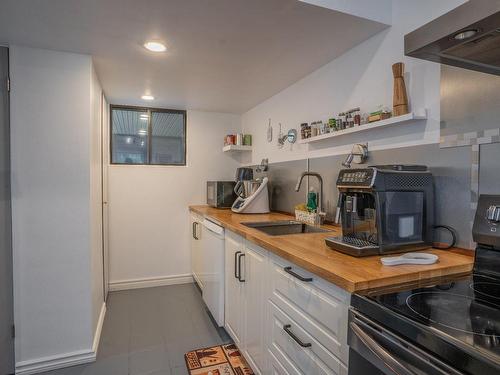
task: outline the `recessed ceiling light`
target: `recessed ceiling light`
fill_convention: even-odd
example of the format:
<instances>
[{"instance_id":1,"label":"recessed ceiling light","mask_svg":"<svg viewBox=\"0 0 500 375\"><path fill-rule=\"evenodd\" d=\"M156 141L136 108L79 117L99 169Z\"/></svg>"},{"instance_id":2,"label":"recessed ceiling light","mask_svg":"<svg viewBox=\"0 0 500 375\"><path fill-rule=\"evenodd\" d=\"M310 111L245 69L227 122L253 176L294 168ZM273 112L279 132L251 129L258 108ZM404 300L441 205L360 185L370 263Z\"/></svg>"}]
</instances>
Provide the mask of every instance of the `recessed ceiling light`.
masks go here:
<instances>
[{"instance_id":1,"label":"recessed ceiling light","mask_svg":"<svg viewBox=\"0 0 500 375\"><path fill-rule=\"evenodd\" d=\"M145 129L140 129L139 131L138 129L138 134L141 135L145 135L147 134L147 130Z\"/></svg>"},{"instance_id":2,"label":"recessed ceiling light","mask_svg":"<svg viewBox=\"0 0 500 375\"><path fill-rule=\"evenodd\" d=\"M154 52L165 52L167 48L166 47L164 44L158 41L149 41L145 43L144 42L144 47L148 50Z\"/></svg>"},{"instance_id":3,"label":"recessed ceiling light","mask_svg":"<svg viewBox=\"0 0 500 375\"><path fill-rule=\"evenodd\" d=\"M140 118L143 118L148 119L149 117L150 116L146 114L142 114L141 113Z\"/></svg>"},{"instance_id":4,"label":"recessed ceiling light","mask_svg":"<svg viewBox=\"0 0 500 375\"><path fill-rule=\"evenodd\" d=\"M458 33L454 35L454 39L458 40L462 40L467 39L477 34L479 30L475 29L470 29Z\"/></svg>"},{"instance_id":5,"label":"recessed ceiling light","mask_svg":"<svg viewBox=\"0 0 500 375\"><path fill-rule=\"evenodd\" d=\"M144 100L151 101L155 99L154 96L150 95L143 95L141 98Z\"/></svg>"}]
</instances>

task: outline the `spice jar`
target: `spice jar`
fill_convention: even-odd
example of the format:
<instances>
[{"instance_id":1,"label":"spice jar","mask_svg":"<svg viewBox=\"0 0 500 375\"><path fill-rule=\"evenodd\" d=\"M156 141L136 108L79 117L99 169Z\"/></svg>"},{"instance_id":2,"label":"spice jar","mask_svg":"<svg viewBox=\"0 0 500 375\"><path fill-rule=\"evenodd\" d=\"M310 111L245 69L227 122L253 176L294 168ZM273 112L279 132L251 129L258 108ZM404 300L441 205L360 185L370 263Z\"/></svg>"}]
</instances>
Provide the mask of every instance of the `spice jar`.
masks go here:
<instances>
[{"instance_id":1,"label":"spice jar","mask_svg":"<svg viewBox=\"0 0 500 375\"><path fill-rule=\"evenodd\" d=\"M318 129L317 124L318 123L315 122L311 123L311 137L314 137L318 135Z\"/></svg>"},{"instance_id":2,"label":"spice jar","mask_svg":"<svg viewBox=\"0 0 500 375\"><path fill-rule=\"evenodd\" d=\"M331 132L338 130L336 124L336 119L332 118L331 117L328 121L329 127L330 129L330 133Z\"/></svg>"},{"instance_id":3,"label":"spice jar","mask_svg":"<svg viewBox=\"0 0 500 375\"><path fill-rule=\"evenodd\" d=\"M357 126L361 125L361 116L359 111L355 111L357 112L354 112L354 125Z\"/></svg>"}]
</instances>

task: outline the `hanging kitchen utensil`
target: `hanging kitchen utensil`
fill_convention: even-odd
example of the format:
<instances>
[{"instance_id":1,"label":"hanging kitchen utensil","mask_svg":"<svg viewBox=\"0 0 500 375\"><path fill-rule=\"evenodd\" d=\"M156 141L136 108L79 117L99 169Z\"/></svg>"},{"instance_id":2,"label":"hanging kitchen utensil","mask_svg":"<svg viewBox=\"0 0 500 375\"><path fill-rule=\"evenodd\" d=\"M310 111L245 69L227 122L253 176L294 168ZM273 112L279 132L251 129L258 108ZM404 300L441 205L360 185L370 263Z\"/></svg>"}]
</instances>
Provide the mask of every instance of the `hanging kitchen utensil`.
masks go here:
<instances>
[{"instance_id":1,"label":"hanging kitchen utensil","mask_svg":"<svg viewBox=\"0 0 500 375\"><path fill-rule=\"evenodd\" d=\"M282 130L282 126L280 122L279 125L279 132L277 142L278 140L278 146L279 148L283 148L284 144L285 139L286 141L286 136L284 136Z\"/></svg>"},{"instance_id":2,"label":"hanging kitchen utensil","mask_svg":"<svg viewBox=\"0 0 500 375\"><path fill-rule=\"evenodd\" d=\"M273 136L273 130L271 124L271 120L269 117L269 121L267 131L267 140L269 143L272 142Z\"/></svg>"}]
</instances>

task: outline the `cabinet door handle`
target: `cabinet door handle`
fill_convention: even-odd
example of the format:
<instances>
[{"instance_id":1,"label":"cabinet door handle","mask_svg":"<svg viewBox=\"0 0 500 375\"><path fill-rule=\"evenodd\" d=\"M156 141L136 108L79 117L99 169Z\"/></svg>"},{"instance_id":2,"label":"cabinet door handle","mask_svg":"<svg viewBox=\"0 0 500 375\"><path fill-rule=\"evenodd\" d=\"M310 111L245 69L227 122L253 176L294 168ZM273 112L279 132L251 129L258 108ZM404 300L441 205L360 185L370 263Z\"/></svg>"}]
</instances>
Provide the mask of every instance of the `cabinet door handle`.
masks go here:
<instances>
[{"instance_id":1,"label":"cabinet door handle","mask_svg":"<svg viewBox=\"0 0 500 375\"><path fill-rule=\"evenodd\" d=\"M312 282L313 280L313 278L309 277L307 278L300 275L292 271L292 267L288 266L290 267L284 267L284 271L293 276L301 281L306 282Z\"/></svg>"},{"instance_id":2,"label":"cabinet door handle","mask_svg":"<svg viewBox=\"0 0 500 375\"><path fill-rule=\"evenodd\" d=\"M198 239L196 235L196 224L198 223L194 222L192 224L192 237L197 240Z\"/></svg>"},{"instance_id":3,"label":"cabinet door handle","mask_svg":"<svg viewBox=\"0 0 500 375\"><path fill-rule=\"evenodd\" d=\"M243 283L244 281L245 283L245 279L242 279L241 276L241 259L246 256L245 255L244 253L240 253L238 257L238 280Z\"/></svg>"},{"instance_id":4,"label":"cabinet door handle","mask_svg":"<svg viewBox=\"0 0 500 375\"><path fill-rule=\"evenodd\" d=\"M238 270L238 255L242 253L241 251L238 251L234 253L234 277L237 279L239 279Z\"/></svg>"},{"instance_id":5,"label":"cabinet door handle","mask_svg":"<svg viewBox=\"0 0 500 375\"><path fill-rule=\"evenodd\" d=\"M312 344L310 343L305 343L300 340L291 330L291 324L287 324L283 326L283 330L299 345L304 348L307 348L312 346Z\"/></svg>"}]
</instances>

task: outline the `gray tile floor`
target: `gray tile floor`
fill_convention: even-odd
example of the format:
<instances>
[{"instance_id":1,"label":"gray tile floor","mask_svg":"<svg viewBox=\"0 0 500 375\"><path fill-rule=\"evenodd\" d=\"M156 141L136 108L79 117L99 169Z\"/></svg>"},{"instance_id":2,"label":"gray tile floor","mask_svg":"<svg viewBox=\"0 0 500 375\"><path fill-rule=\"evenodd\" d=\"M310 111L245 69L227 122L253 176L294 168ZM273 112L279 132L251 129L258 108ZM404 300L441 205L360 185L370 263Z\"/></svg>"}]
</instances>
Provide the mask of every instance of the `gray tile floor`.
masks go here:
<instances>
[{"instance_id":1,"label":"gray tile floor","mask_svg":"<svg viewBox=\"0 0 500 375\"><path fill-rule=\"evenodd\" d=\"M200 293L194 284L179 285L117 292L110 293L107 306L107 311L96 363L47 372L43 375L171 375L188 374L183 357L186 351L231 342L224 330L215 328L202 300Z\"/></svg>"}]
</instances>

